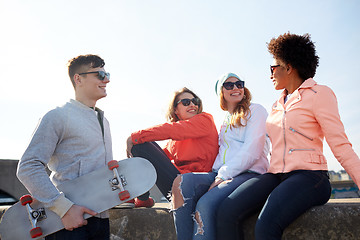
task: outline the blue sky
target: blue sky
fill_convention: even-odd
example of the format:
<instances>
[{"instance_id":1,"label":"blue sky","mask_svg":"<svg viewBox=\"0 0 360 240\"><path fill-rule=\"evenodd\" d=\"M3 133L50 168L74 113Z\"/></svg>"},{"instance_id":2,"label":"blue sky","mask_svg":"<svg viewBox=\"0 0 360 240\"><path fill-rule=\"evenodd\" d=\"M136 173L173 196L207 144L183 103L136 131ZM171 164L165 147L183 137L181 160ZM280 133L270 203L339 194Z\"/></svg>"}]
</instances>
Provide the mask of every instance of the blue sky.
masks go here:
<instances>
[{"instance_id":1,"label":"blue sky","mask_svg":"<svg viewBox=\"0 0 360 240\"><path fill-rule=\"evenodd\" d=\"M177 1L165 0L151 1L127 0L80 1L16 0L8 1L0 0L0 25L2 31L0 41L0 59L2 84L0 98L2 112L0 122L0 158L19 159L26 147L40 117L50 109L74 97L73 89L67 75L66 62L79 54L97 53L106 60L105 69L111 73L111 81L107 87L108 96L97 103L103 109L111 125L113 141L114 158L119 160L125 158L125 139L134 131L164 122L164 117L169 99L173 91L186 85L202 98L205 110L213 115L219 128L225 113L220 109L214 86L217 78L224 72L234 72L243 77L253 96L253 101L261 104L268 110L281 92L273 89L269 69L272 59L265 45L272 38L289 31L298 34L310 33L316 45L320 63L315 79L318 83L327 85L333 89L338 98L340 113L348 136L357 154L360 154L360 94L360 77L358 71L360 67L360 2L355 0L281 1L204 1ZM330 169L337 170L341 168L326 145L325 152Z\"/></svg>"}]
</instances>

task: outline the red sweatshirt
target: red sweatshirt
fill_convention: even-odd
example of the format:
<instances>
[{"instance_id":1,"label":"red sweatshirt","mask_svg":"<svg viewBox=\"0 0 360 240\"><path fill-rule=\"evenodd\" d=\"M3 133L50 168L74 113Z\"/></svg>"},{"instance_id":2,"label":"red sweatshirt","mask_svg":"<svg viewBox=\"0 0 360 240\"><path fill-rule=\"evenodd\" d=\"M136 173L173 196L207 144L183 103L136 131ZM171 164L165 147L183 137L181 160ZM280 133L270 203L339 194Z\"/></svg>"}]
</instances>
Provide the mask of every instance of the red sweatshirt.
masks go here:
<instances>
[{"instance_id":1,"label":"red sweatshirt","mask_svg":"<svg viewBox=\"0 0 360 240\"><path fill-rule=\"evenodd\" d=\"M132 140L134 144L140 144L145 142L149 142L170 139L169 141L163 150L169 158L181 173L194 172L210 172L214 161L218 152L218 134L212 115L203 112L187 120L182 120L175 122L162 124L146 129L135 132L131 134Z\"/></svg>"}]
</instances>

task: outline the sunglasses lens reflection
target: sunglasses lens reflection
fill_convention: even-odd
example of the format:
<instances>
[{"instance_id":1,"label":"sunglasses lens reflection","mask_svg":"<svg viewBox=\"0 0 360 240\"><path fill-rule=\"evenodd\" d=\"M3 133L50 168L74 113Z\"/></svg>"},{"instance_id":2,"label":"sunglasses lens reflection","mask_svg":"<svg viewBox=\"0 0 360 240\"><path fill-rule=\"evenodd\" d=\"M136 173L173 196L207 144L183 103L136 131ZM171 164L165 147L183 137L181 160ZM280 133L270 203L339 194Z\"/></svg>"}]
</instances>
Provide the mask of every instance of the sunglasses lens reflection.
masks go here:
<instances>
[{"instance_id":1,"label":"sunglasses lens reflection","mask_svg":"<svg viewBox=\"0 0 360 240\"><path fill-rule=\"evenodd\" d=\"M181 102L183 106L189 106L192 101L193 104L198 106L200 103L200 99L196 98L189 99L187 98L185 99L183 99L179 101L179 103Z\"/></svg>"},{"instance_id":2,"label":"sunglasses lens reflection","mask_svg":"<svg viewBox=\"0 0 360 240\"><path fill-rule=\"evenodd\" d=\"M236 82L225 82L223 85L223 87L227 90L232 90L234 87L235 86L239 89L245 88L244 87L244 81L240 81L240 80Z\"/></svg>"},{"instance_id":3,"label":"sunglasses lens reflection","mask_svg":"<svg viewBox=\"0 0 360 240\"><path fill-rule=\"evenodd\" d=\"M104 80L105 77L105 73L103 71L99 71L98 76L98 77L100 80Z\"/></svg>"},{"instance_id":4,"label":"sunglasses lens reflection","mask_svg":"<svg viewBox=\"0 0 360 240\"><path fill-rule=\"evenodd\" d=\"M98 75L99 80L103 81L105 78L106 76L109 80L110 78L110 73L104 72L105 71L100 71L99 70Z\"/></svg>"},{"instance_id":5,"label":"sunglasses lens reflection","mask_svg":"<svg viewBox=\"0 0 360 240\"><path fill-rule=\"evenodd\" d=\"M190 99L182 99L181 101L184 106L188 106L190 103Z\"/></svg>"},{"instance_id":6,"label":"sunglasses lens reflection","mask_svg":"<svg viewBox=\"0 0 360 240\"><path fill-rule=\"evenodd\" d=\"M244 87L243 82L239 81L235 83L236 87L240 89Z\"/></svg>"},{"instance_id":7,"label":"sunglasses lens reflection","mask_svg":"<svg viewBox=\"0 0 360 240\"><path fill-rule=\"evenodd\" d=\"M200 103L200 99L198 98L193 98L192 100L193 104L198 106Z\"/></svg>"},{"instance_id":8,"label":"sunglasses lens reflection","mask_svg":"<svg viewBox=\"0 0 360 240\"><path fill-rule=\"evenodd\" d=\"M270 65L271 76L272 74L273 76L275 68L281 66L279 64L277 65Z\"/></svg>"}]
</instances>

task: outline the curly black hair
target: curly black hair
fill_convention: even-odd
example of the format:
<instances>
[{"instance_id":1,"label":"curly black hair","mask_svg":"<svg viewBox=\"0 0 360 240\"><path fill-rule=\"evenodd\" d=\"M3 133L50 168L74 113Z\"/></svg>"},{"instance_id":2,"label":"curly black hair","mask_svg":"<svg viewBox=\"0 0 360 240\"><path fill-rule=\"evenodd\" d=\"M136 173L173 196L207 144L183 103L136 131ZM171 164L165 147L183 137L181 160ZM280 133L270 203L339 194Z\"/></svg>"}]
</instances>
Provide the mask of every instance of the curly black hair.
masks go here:
<instances>
[{"instance_id":1,"label":"curly black hair","mask_svg":"<svg viewBox=\"0 0 360 240\"><path fill-rule=\"evenodd\" d=\"M276 38L272 38L270 42L267 44L269 53L273 55L274 58L279 60L285 63L285 64L289 64L298 71L299 77L304 80L314 77L316 69L319 64L319 58L316 54L315 46L313 42L312 42L308 33L301 35L292 34L288 32Z\"/></svg>"},{"instance_id":2,"label":"curly black hair","mask_svg":"<svg viewBox=\"0 0 360 240\"><path fill-rule=\"evenodd\" d=\"M86 55L80 55L68 61L68 73L74 87L75 87L74 76L77 73L79 73L83 71L87 71L88 68L102 68L105 64L104 60L100 57L96 55L88 54Z\"/></svg>"}]
</instances>

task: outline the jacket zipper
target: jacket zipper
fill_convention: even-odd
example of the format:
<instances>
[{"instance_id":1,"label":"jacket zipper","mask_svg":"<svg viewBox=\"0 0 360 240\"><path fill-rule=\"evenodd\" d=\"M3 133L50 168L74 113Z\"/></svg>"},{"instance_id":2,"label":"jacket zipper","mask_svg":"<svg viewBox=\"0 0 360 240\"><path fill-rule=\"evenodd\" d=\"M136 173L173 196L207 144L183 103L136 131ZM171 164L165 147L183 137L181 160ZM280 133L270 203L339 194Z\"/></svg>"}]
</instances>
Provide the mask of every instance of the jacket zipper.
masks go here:
<instances>
[{"instance_id":1,"label":"jacket zipper","mask_svg":"<svg viewBox=\"0 0 360 240\"><path fill-rule=\"evenodd\" d=\"M312 141L313 141L313 138L307 136L296 130L291 127L289 129L293 132L297 133L306 138Z\"/></svg>"},{"instance_id":2,"label":"jacket zipper","mask_svg":"<svg viewBox=\"0 0 360 240\"><path fill-rule=\"evenodd\" d=\"M305 149L291 149L289 150L289 154L290 154L295 151L315 151L315 149L309 148L308 149L304 148Z\"/></svg>"},{"instance_id":3,"label":"jacket zipper","mask_svg":"<svg viewBox=\"0 0 360 240\"><path fill-rule=\"evenodd\" d=\"M224 136L224 142L226 143L227 147L225 150L223 157L223 164L225 164L225 158L227 151L229 147L229 146L225 138L225 132L226 134L229 126L229 124L227 124L227 126L225 130L224 134L223 138Z\"/></svg>"},{"instance_id":4,"label":"jacket zipper","mask_svg":"<svg viewBox=\"0 0 360 240\"><path fill-rule=\"evenodd\" d=\"M283 116L283 120L282 118L283 124L283 134L285 147L284 145L283 161L283 168L282 172L284 172L285 168L285 161L286 149L286 145L285 130L285 117L286 111L284 111Z\"/></svg>"}]
</instances>

